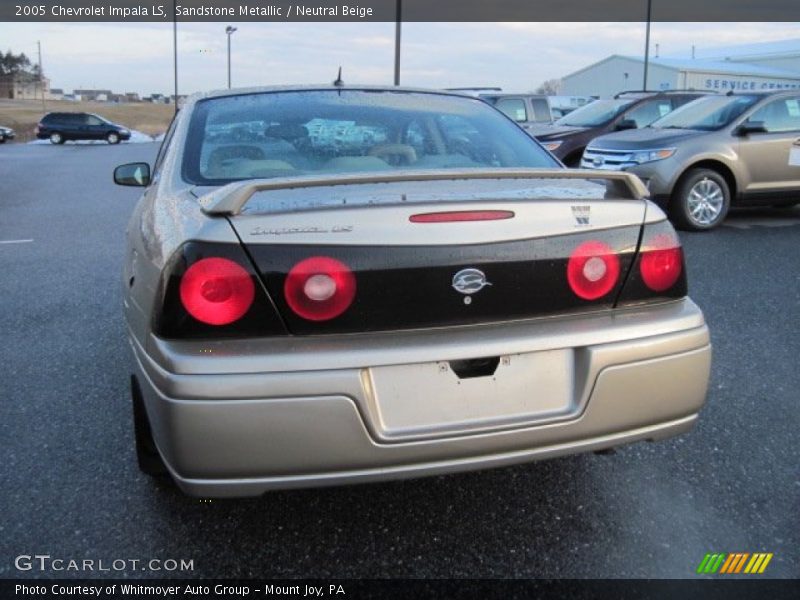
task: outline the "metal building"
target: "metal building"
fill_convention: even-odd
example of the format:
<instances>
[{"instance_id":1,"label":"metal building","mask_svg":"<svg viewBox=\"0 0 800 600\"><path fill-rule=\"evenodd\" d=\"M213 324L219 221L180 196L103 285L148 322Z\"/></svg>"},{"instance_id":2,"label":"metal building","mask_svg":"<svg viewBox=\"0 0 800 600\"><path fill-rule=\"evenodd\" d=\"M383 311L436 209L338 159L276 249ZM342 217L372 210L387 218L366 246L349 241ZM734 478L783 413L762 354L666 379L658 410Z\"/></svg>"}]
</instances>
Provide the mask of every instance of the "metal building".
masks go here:
<instances>
[{"instance_id":1,"label":"metal building","mask_svg":"<svg viewBox=\"0 0 800 600\"><path fill-rule=\"evenodd\" d=\"M647 89L657 90L676 89L690 89L719 92L800 88L800 39L747 45L704 49L695 52L695 58L651 58L649 62ZM642 89L645 60L641 57L613 55L564 77L562 93L569 95L597 95L607 98L622 90Z\"/></svg>"}]
</instances>

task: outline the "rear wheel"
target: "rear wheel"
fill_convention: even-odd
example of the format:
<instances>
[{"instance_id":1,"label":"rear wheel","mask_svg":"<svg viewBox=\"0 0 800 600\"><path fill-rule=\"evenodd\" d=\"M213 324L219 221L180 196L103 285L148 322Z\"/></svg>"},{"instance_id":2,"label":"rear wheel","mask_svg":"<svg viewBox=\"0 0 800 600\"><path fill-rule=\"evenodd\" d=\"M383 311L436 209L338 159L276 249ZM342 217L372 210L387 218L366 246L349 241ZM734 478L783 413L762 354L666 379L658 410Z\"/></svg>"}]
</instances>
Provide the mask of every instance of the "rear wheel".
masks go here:
<instances>
[{"instance_id":1,"label":"rear wheel","mask_svg":"<svg viewBox=\"0 0 800 600\"><path fill-rule=\"evenodd\" d=\"M562 161L564 165L570 168L580 168L583 151L582 149L565 157Z\"/></svg>"},{"instance_id":2,"label":"rear wheel","mask_svg":"<svg viewBox=\"0 0 800 600\"><path fill-rule=\"evenodd\" d=\"M136 376L131 375L131 393L133 408L135 446L138 465L140 470L147 475L155 477L166 477L168 472L159 453L154 441L151 428L138 382Z\"/></svg>"},{"instance_id":3,"label":"rear wheel","mask_svg":"<svg viewBox=\"0 0 800 600\"><path fill-rule=\"evenodd\" d=\"M120 137L118 133L114 132L109 132L106 138L109 144L118 144L120 141Z\"/></svg>"},{"instance_id":4,"label":"rear wheel","mask_svg":"<svg viewBox=\"0 0 800 600\"><path fill-rule=\"evenodd\" d=\"M61 133L55 132L54 132L50 134L49 139L52 144L57 145L63 144L65 140L64 139Z\"/></svg>"},{"instance_id":5,"label":"rear wheel","mask_svg":"<svg viewBox=\"0 0 800 600\"><path fill-rule=\"evenodd\" d=\"M688 171L681 180L673 194L670 206L670 215L680 228L688 230L700 231L713 229L725 219L730 207L730 190L726 181L718 172L710 169L699 168Z\"/></svg>"}]
</instances>

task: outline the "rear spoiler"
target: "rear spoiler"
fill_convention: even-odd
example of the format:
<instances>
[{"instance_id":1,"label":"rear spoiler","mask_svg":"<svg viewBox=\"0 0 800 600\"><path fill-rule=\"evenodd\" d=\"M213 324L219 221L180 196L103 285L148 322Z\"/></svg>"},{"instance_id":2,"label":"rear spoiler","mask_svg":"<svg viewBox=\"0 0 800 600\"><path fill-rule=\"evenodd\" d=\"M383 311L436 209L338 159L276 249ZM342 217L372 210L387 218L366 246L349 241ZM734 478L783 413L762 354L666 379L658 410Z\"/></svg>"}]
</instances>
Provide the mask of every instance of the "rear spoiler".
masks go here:
<instances>
[{"instance_id":1,"label":"rear spoiler","mask_svg":"<svg viewBox=\"0 0 800 600\"><path fill-rule=\"evenodd\" d=\"M632 174L618 171L521 168L517 169L496 168L476 169L459 169L389 172L385 171L362 174L333 174L324 176L260 179L233 182L203 196L199 200L203 212L209 215L238 215L249 200L256 192L348 185L430 181L494 179L533 179L604 180L614 185L614 192L623 195L627 191L627 199L644 199L650 194L639 178Z\"/></svg>"}]
</instances>

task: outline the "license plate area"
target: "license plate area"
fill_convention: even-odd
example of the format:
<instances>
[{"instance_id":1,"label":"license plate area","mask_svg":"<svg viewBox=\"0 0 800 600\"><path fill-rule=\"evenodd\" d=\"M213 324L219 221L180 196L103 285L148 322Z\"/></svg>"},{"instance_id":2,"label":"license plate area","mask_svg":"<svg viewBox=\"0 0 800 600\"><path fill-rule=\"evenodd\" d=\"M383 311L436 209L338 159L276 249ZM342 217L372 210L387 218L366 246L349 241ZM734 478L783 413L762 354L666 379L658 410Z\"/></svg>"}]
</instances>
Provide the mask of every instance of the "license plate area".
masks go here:
<instances>
[{"instance_id":1,"label":"license plate area","mask_svg":"<svg viewBox=\"0 0 800 600\"><path fill-rule=\"evenodd\" d=\"M492 357L377 367L363 370L362 377L365 393L379 436L388 440L395 440L463 434L485 430L543 423L568 418L578 413L575 389L575 360L573 350L553 350Z\"/></svg>"}]
</instances>

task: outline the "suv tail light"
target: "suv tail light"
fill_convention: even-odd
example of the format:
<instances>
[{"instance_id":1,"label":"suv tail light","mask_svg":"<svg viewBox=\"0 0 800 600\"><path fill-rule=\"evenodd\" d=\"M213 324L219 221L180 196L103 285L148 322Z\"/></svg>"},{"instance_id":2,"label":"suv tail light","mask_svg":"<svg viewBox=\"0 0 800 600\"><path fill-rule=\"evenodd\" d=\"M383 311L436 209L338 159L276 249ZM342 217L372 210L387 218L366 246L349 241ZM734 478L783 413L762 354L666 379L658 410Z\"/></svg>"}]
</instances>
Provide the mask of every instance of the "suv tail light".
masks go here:
<instances>
[{"instance_id":1,"label":"suv tail light","mask_svg":"<svg viewBox=\"0 0 800 600\"><path fill-rule=\"evenodd\" d=\"M284 295L287 303L293 312L304 319L314 321L328 321L340 315L353 303L356 292L356 279L351 269L341 261L328 257L316 256L299 261L289 272L284 283Z\"/></svg>"},{"instance_id":2,"label":"suv tail light","mask_svg":"<svg viewBox=\"0 0 800 600\"><path fill-rule=\"evenodd\" d=\"M582 243L571 253L567 265L567 276L570 287L577 296L585 300L596 300L608 294L616 285L619 279L620 271L620 264L619 257L611 247L601 241L591 240Z\"/></svg>"},{"instance_id":3,"label":"suv tail light","mask_svg":"<svg viewBox=\"0 0 800 600\"><path fill-rule=\"evenodd\" d=\"M181 278L180 289L181 302L188 313L200 322L217 326L230 324L240 319L251 308L255 295L255 286L247 270L232 260L214 257L202 259L190 266Z\"/></svg>"}]
</instances>

